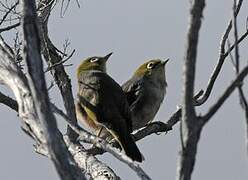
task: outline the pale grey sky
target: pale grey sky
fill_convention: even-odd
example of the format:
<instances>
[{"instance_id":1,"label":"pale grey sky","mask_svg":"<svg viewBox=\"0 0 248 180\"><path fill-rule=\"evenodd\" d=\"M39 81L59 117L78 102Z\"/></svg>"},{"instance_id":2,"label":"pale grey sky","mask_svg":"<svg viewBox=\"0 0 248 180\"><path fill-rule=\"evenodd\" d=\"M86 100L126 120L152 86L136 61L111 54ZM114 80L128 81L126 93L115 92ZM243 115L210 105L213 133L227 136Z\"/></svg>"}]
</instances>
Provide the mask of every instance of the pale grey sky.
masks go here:
<instances>
[{"instance_id":1,"label":"pale grey sky","mask_svg":"<svg viewBox=\"0 0 248 180\"><path fill-rule=\"evenodd\" d=\"M94 55L105 55L113 50L114 54L110 59L108 66L108 71L119 83L123 83L141 63L151 58L170 58L167 68L168 91L164 102L156 118L164 122L176 109L181 100L181 86L182 62L184 53L185 35L188 19L188 1L139 0L133 1L129 0L123 1L110 0L106 1L81 1L81 9L77 8L76 3L72 2L64 18L59 18L59 5L52 14L49 25L49 31L52 39L58 48L62 48L65 39L69 39L72 49L76 48L76 53L70 61L74 66L66 68L72 80L74 96L76 87L75 70L81 59ZM245 131L244 115L239 106L238 102L237 93L234 93L204 129L200 140L195 168L192 179L197 180L222 179L229 180L246 180L248 176L248 160L245 149ZM0 104L0 112L2 116L0 123L0 139L1 143L0 154L0 179L14 180L19 179L34 179L38 180L49 179L58 179L52 164L49 160L34 153L32 146L32 140L23 133L20 128L20 122L16 114ZM232 0L207 1L200 36L198 55L196 81L196 90L204 89L218 57L220 39L231 16ZM175 178L179 146L179 130L178 125L166 135L152 135L137 143L146 159L140 166L155 180L167 179L171 180ZM211 104L216 101L225 88L234 77L234 73L229 59L227 59L209 100L203 107L197 109L200 114L206 112ZM109 164L122 179L134 180L139 178L128 167L107 154L99 158ZM238 21L240 34L245 31L245 25L248 9L248 2L244 1ZM242 65L248 62L248 40L244 40L240 47ZM58 88L54 88L51 92L51 99L62 107L61 99L57 97ZM1 85L1 90L7 91Z\"/></svg>"}]
</instances>

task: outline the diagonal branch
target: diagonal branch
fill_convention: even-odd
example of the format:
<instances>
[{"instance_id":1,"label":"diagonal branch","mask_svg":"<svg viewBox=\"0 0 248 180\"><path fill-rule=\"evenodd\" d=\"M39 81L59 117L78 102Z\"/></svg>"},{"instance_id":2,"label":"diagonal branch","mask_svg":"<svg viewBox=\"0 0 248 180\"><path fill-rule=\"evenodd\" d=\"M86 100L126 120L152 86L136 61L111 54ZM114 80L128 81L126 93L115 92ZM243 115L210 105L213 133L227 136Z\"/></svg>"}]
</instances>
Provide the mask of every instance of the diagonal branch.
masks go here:
<instances>
[{"instance_id":1,"label":"diagonal branch","mask_svg":"<svg viewBox=\"0 0 248 180\"><path fill-rule=\"evenodd\" d=\"M67 119L70 118L54 105L52 107L53 111L62 117L68 124L79 136L79 140L84 142L94 144L94 146L98 148L102 149L104 150L99 152L103 152L107 151L108 152L121 161L126 164L133 170L135 171L138 176L142 179L146 180L150 180L151 178L146 174L144 170L127 156L124 152L120 152L119 150L115 148L105 140L94 135L88 132L77 125L74 125Z\"/></svg>"},{"instance_id":2,"label":"diagonal branch","mask_svg":"<svg viewBox=\"0 0 248 180\"><path fill-rule=\"evenodd\" d=\"M235 89L235 88L239 86L247 75L248 73L248 66L246 66L240 73L236 78L227 88L222 95L217 101L216 103L211 106L209 110L206 114L202 116L202 123L205 124L209 121L209 120L218 110L226 100L232 93Z\"/></svg>"},{"instance_id":3,"label":"diagonal branch","mask_svg":"<svg viewBox=\"0 0 248 180\"><path fill-rule=\"evenodd\" d=\"M57 49L53 44L50 39L48 35L48 29L47 25L53 3L52 3L48 0L41 0L40 3L40 7L37 9L42 9L38 12L39 24L39 28L40 32L42 53L48 65L48 67L53 67L49 70L53 76L56 83L59 88L60 92L62 96L67 115L69 116L70 120L74 125L78 123L77 122L75 111L74 100L72 90L71 81L65 70L63 64L60 62L63 62L62 58L58 53L56 49ZM69 126L67 132L67 133L69 137L72 141L76 141L77 135ZM41 7L45 6L45 8Z\"/></svg>"},{"instance_id":4,"label":"diagonal branch","mask_svg":"<svg viewBox=\"0 0 248 180\"><path fill-rule=\"evenodd\" d=\"M12 7L8 9L8 10L5 14L0 22L0 26L2 24L11 12L15 7L16 9L16 7L19 3L19 1L16 1Z\"/></svg>"},{"instance_id":5,"label":"diagonal branch","mask_svg":"<svg viewBox=\"0 0 248 180\"><path fill-rule=\"evenodd\" d=\"M16 111L18 111L18 106L17 102L13 99L7 96L0 92L0 103L4 104L12 109Z\"/></svg>"},{"instance_id":6,"label":"diagonal branch","mask_svg":"<svg viewBox=\"0 0 248 180\"><path fill-rule=\"evenodd\" d=\"M3 28L0 28L0 33L5 32L3 31L8 31L17 27L20 26L20 22L17 23Z\"/></svg>"},{"instance_id":7,"label":"diagonal branch","mask_svg":"<svg viewBox=\"0 0 248 180\"><path fill-rule=\"evenodd\" d=\"M236 44L234 44L226 53L225 50L225 45L232 27L232 20L230 20L228 24L227 28L224 33L221 40L220 47L220 52L217 64L211 76L207 85L207 87L202 97L198 99L195 103L196 106L199 106L206 102L210 95L213 88L215 82L221 70L223 64L226 58ZM235 11L235 17L237 16L239 12L243 2L243 0L239 0L238 4ZM239 44L248 34L248 30L243 36L243 38L240 38L238 42Z\"/></svg>"}]
</instances>

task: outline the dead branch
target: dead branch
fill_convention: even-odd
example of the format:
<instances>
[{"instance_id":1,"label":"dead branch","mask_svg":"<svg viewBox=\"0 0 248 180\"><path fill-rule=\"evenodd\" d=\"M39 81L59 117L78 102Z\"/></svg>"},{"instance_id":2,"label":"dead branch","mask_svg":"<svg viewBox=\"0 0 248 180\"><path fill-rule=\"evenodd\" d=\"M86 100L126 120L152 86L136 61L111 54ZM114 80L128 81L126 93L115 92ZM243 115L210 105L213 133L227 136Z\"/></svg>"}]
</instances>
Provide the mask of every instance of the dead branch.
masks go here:
<instances>
[{"instance_id":1,"label":"dead branch","mask_svg":"<svg viewBox=\"0 0 248 180\"><path fill-rule=\"evenodd\" d=\"M0 92L0 103L4 104L12 109L16 111L18 111L18 106L17 102L13 99L7 96Z\"/></svg>"},{"instance_id":2,"label":"dead branch","mask_svg":"<svg viewBox=\"0 0 248 180\"><path fill-rule=\"evenodd\" d=\"M5 14L0 22L0 26L2 24L11 12L15 7L16 9L16 7L19 3L19 1L18 1L16 2L15 2L13 6L10 8L8 10Z\"/></svg>"},{"instance_id":3,"label":"dead branch","mask_svg":"<svg viewBox=\"0 0 248 180\"><path fill-rule=\"evenodd\" d=\"M238 37L237 19L237 16L235 16L236 2L236 0L234 0L233 5L233 19L232 19L234 30L234 40L236 45L235 48L235 63L234 67L236 72L236 76L238 76L239 72L240 60L239 52ZM248 105L247 100L244 93L243 88L242 89L243 82L241 82L238 87L239 97L239 99L240 105L243 110L245 114L246 124L246 149L248 154ZM232 58L234 57L230 56L231 59L234 59Z\"/></svg>"},{"instance_id":4,"label":"dead branch","mask_svg":"<svg viewBox=\"0 0 248 180\"><path fill-rule=\"evenodd\" d=\"M220 51L219 56L216 67L215 67L213 72L208 82L207 87L202 97L198 99L195 103L196 106L199 106L206 102L210 95L213 88L215 82L221 70L223 64L225 60L228 55L232 50L234 48L235 44L225 52L225 45L232 27L232 20L230 20L226 29L222 37L220 45ZM239 0L238 4L235 11L235 17L237 16L239 12L243 2L243 0ZM239 39L238 43L242 42L248 34L248 30L242 37L244 37Z\"/></svg>"},{"instance_id":5,"label":"dead branch","mask_svg":"<svg viewBox=\"0 0 248 180\"><path fill-rule=\"evenodd\" d=\"M48 35L47 25L52 6L53 4L48 0L41 0L40 7L38 13L40 34L41 40L42 53L48 65L48 67L52 67L55 64L59 63L63 61L61 57L56 50ZM50 71L53 76L56 83L60 90L63 100L67 115L69 116L69 121L70 119L75 126L77 123L74 104L74 100L72 92L71 81L65 70L63 65L61 64L60 64L51 69ZM67 133L69 137L70 137L72 141L76 141L77 135L69 126L67 132ZM47 8L42 8L44 6Z\"/></svg>"},{"instance_id":6,"label":"dead branch","mask_svg":"<svg viewBox=\"0 0 248 180\"><path fill-rule=\"evenodd\" d=\"M181 138L181 145L182 143L181 152L179 158L177 170L177 175L176 179L181 180L191 180L191 175L193 171L197 149L197 144L199 140L201 130L200 128L196 129L197 119L194 106L193 96L194 90L195 68L196 61L198 40L199 32L201 25L201 21L203 14L203 10L205 6L205 0L200 0L198 1L192 1L190 9L190 18L186 44L186 52L184 60L183 85L183 100L182 111L181 132L180 130Z\"/></svg>"},{"instance_id":7,"label":"dead branch","mask_svg":"<svg viewBox=\"0 0 248 180\"><path fill-rule=\"evenodd\" d=\"M43 70L43 66L40 51L40 42L37 23L37 18L35 5L35 1L26 0L22 0L21 2L23 10L23 15L22 22L24 41L24 53L23 51L24 58L27 64L28 74L28 81L30 88L32 97L34 101L37 114L41 122L43 130L45 134L46 144L51 158L61 179L68 180L86 179L82 176L84 175L79 176L79 170L71 165L76 163L74 161L67 149L62 137L57 128L56 120L53 114L50 109L50 105L46 85Z\"/></svg>"},{"instance_id":8,"label":"dead branch","mask_svg":"<svg viewBox=\"0 0 248 180\"><path fill-rule=\"evenodd\" d=\"M240 73L236 78L227 88L218 100L212 105L207 113L201 117L202 121L202 124L206 124L211 118L218 110L235 89L235 88L239 86L247 75L248 73L248 66L246 66Z\"/></svg>"},{"instance_id":9,"label":"dead branch","mask_svg":"<svg viewBox=\"0 0 248 180\"><path fill-rule=\"evenodd\" d=\"M20 22L17 23L3 28L0 28L0 33L7 31L8 31L17 27L20 26Z\"/></svg>"}]
</instances>

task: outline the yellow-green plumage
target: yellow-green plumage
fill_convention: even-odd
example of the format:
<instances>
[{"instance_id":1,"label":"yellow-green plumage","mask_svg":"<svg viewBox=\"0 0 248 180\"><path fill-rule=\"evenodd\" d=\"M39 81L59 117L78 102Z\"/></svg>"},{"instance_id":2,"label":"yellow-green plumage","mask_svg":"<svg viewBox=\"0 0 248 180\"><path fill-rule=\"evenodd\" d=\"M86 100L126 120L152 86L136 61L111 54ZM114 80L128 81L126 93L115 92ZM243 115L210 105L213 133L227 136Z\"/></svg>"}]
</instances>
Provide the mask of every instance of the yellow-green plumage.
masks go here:
<instances>
[{"instance_id":1,"label":"yellow-green plumage","mask_svg":"<svg viewBox=\"0 0 248 180\"><path fill-rule=\"evenodd\" d=\"M85 71L94 70L98 70L104 72L106 72L106 62L108 58L109 57L113 54L111 53L106 56L104 57L98 57L96 56L87 58L87 59L82 62L81 63L78 67L77 70L77 77L79 77L81 72Z\"/></svg>"},{"instance_id":2,"label":"yellow-green plumage","mask_svg":"<svg viewBox=\"0 0 248 180\"><path fill-rule=\"evenodd\" d=\"M95 132L95 134L98 134L98 131L102 129L111 134L119 143L129 157L134 160L141 162L143 159L141 154L139 150L133 140L131 136L132 127L130 111L125 95L121 88L111 77L106 74L106 62L111 54L104 57L96 57L88 58L82 62L79 66L77 71L78 85L78 101L76 105L77 115L80 120Z\"/></svg>"},{"instance_id":3,"label":"yellow-green plumage","mask_svg":"<svg viewBox=\"0 0 248 180\"><path fill-rule=\"evenodd\" d=\"M133 130L136 130L142 128L152 121L157 113L164 98L166 91L166 86L167 86L165 74L165 65L169 60L164 61L157 59L153 59L155 60L150 60L139 66L131 78L122 85L123 91L125 92L130 108L132 116L132 124Z\"/></svg>"},{"instance_id":4,"label":"yellow-green plumage","mask_svg":"<svg viewBox=\"0 0 248 180\"><path fill-rule=\"evenodd\" d=\"M162 65L162 61L159 59L153 59L155 60L151 60L147 62L146 62L138 67L139 68L135 71L134 75L137 76L149 75L152 69L151 70L147 68L147 67L149 63L153 63L155 67L157 65Z\"/></svg>"}]
</instances>

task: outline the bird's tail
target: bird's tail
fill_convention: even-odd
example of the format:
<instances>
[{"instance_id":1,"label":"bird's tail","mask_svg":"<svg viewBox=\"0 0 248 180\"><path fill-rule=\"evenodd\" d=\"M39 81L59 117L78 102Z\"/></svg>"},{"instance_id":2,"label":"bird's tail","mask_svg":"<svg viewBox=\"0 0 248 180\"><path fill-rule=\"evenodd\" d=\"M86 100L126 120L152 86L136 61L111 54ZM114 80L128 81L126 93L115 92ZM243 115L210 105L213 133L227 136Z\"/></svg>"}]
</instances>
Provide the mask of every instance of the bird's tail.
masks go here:
<instances>
[{"instance_id":1,"label":"bird's tail","mask_svg":"<svg viewBox=\"0 0 248 180\"><path fill-rule=\"evenodd\" d=\"M144 159L143 155L142 155L134 141L130 134L128 134L128 135L120 137L118 139L127 156L131 158L134 161L142 162Z\"/></svg>"}]
</instances>

